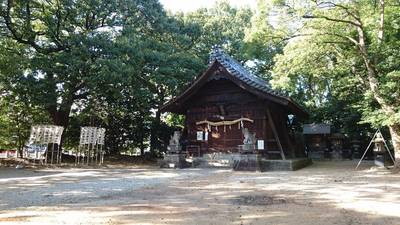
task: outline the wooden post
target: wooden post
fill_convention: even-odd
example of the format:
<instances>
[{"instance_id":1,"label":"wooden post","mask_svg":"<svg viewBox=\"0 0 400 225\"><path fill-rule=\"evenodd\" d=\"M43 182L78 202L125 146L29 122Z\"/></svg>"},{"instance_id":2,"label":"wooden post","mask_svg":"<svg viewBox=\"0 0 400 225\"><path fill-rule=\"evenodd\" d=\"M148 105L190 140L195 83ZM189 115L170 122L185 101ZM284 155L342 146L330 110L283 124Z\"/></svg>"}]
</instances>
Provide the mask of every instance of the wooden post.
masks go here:
<instances>
[{"instance_id":1,"label":"wooden post","mask_svg":"<svg viewBox=\"0 0 400 225\"><path fill-rule=\"evenodd\" d=\"M52 145L52 149L50 150L52 150L51 159L51 164L53 164L54 156L54 143L52 143L51 147Z\"/></svg>"},{"instance_id":2,"label":"wooden post","mask_svg":"<svg viewBox=\"0 0 400 225\"><path fill-rule=\"evenodd\" d=\"M274 123L272 117L271 113L269 109L269 107L267 107L267 114L269 122L275 137L277 143L280 150L281 156L284 161L286 158L284 154L283 150L278 134Z\"/></svg>"},{"instance_id":3,"label":"wooden post","mask_svg":"<svg viewBox=\"0 0 400 225\"><path fill-rule=\"evenodd\" d=\"M282 121L281 123L282 127L286 127L286 129L285 129L283 134L284 138L286 141L291 153L291 157L295 158L296 156L295 152L295 147L292 142L289 136L289 130L287 126L286 125L285 121L287 120L287 115L286 118L282 118L284 117L282 115L286 115L286 114L281 113L283 114L280 114L281 120Z\"/></svg>"}]
</instances>

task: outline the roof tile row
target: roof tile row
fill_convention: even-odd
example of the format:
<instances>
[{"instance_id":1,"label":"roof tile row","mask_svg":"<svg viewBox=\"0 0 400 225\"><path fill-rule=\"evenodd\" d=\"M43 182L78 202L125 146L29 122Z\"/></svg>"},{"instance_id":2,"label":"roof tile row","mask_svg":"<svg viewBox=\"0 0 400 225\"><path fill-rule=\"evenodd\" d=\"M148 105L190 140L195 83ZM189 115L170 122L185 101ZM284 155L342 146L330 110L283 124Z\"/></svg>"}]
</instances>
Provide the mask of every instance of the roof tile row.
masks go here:
<instances>
[{"instance_id":1,"label":"roof tile row","mask_svg":"<svg viewBox=\"0 0 400 225\"><path fill-rule=\"evenodd\" d=\"M261 78L253 74L243 67L238 61L234 59L223 51L219 46L214 46L210 55L210 63L212 63L216 60L226 68L230 73L244 82L249 85L263 92L273 95L283 97L287 97L284 94L272 89L269 83Z\"/></svg>"}]
</instances>

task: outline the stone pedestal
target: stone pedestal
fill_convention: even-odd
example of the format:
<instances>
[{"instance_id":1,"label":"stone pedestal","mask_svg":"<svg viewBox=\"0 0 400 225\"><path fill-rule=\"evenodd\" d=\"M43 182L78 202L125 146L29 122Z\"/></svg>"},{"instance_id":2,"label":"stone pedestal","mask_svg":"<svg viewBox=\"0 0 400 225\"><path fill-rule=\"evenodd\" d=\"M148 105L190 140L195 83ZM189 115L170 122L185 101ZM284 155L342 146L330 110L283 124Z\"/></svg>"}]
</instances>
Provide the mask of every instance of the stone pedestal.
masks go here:
<instances>
[{"instance_id":1,"label":"stone pedestal","mask_svg":"<svg viewBox=\"0 0 400 225\"><path fill-rule=\"evenodd\" d=\"M240 154L236 153L226 154L228 153L209 153L207 154L203 154L202 157L194 157L193 160L192 165L193 167L202 168L233 168L233 164L235 160L237 160L240 156Z\"/></svg>"},{"instance_id":2,"label":"stone pedestal","mask_svg":"<svg viewBox=\"0 0 400 225\"><path fill-rule=\"evenodd\" d=\"M341 160L343 159L341 150L335 150L331 152L331 159L334 160Z\"/></svg>"},{"instance_id":3,"label":"stone pedestal","mask_svg":"<svg viewBox=\"0 0 400 225\"><path fill-rule=\"evenodd\" d=\"M294 158L296 159L280 160L272 160L262 159L258 162L260 162L260 168L261 172L270 171L293 171L298 170L312 164L312 160L308 158Z\"/></svg>"},{"instance_id":4,"label":"stone pedestal","mask_svg":"<svg viewBox=\"0 0 400 225\"><path fill-rule=\"evenodd\" d=\"M241 154L234 160L233 165L233 170L240 171L259 171L260 169L260 165L259 163L261 155L259 154L249 153L251 154Z\"/></svg>"},{"instance_id":5,"label":"stone pedestal","mask_svg":"<svg viewBox=\"0 0 400 225\"><path fill-rule=\"evenodd\" d=\"M393 166L394 164L390 156L389 152L385 151L386 152L382 152L376 153L374 151L374 164L379 167L386 167ZM392 154L393 156L393 153Z\"/></svg>"},{"instance_id":6,"label":"stone pedestal","mask_svg":"<svg viewBox=\"0 0 400 225\"><path fill-rule=\"evenodd\" d=\"M178 154L167 154L165 155L163 160L160 163L160 167L163 168L184 168L189 167L188 163L186 161L186 154L176 153Z\"/></svg>"},{"instance_id":7,"label":"stone pedestal","mask_svg":"<svg viewBox=\"0 0 400 225\"><path fill-rule=\"evenodd\" d=\"M180 145L169 145L167 148L167 150L168 154L172 154L179 153L182 151L182 146Z\"/></svg>"}]
</instances>

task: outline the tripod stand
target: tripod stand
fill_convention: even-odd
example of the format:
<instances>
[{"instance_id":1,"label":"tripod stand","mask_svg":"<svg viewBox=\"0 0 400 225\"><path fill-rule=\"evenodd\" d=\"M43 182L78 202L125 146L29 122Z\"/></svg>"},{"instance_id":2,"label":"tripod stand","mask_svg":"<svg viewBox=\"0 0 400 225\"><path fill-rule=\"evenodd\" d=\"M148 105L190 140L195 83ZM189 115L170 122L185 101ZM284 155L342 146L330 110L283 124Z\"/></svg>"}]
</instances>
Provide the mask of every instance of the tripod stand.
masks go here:
<instances>
[{"instance_id":1,"label":"tripod stand","mask_svg":"<svg viewBox=\"0 0 400 225\"><path fill-rule=\"evenodd\" d=\"M375 133L370 142L368 146L364 152L362 156L355 169L358 169L367 152L377 136L382 137L382 140L384 144L386 151L388 151L389 155L394 164L395 162L394 158L387 144L385 139L384 139L380 130L379 128Z\"/></svg>"}]
</instances>

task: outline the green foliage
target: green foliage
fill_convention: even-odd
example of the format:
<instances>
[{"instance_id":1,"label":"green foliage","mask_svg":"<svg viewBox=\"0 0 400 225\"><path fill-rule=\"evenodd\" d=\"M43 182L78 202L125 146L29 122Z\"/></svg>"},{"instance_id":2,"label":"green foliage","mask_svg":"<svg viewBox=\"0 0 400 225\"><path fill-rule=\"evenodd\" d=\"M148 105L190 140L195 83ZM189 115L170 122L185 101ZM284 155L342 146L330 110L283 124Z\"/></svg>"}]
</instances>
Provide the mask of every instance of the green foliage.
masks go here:
<instances>
[{"instance_id":1,"label":"green foliage","mask_svg":"<svg viewBox=\"0 0 400 225\"><path fill-rule=\"evenodd\" d=\"M294 12L293 16L302 16L301 25L297 32L285 47L283 54L276 56L272 82L275 87L285 90L293 97L306 105L315 120L341 124L348 130L364 130L368 124L376 127L389 126L399 123L399 107L398 88L399 30L395 28L399 22L399 12L390 1L386 1L385 13L384 36L383 40L378 40L379 30L380 6L369 1L357 1L346 3L324 3L311 1L307 2L299 2L293 1L284 3ZM371 89L371 77L377 79L377 90ZM365 52L361 49L365 41L366 48ZM365 37L359 36L361 31ZM370 73L368 66L373 68Z\"/></svg>"},{"instance_id":2,"label":"green foliage","mask_svg":"<svg viewBox=\"0 0 400 225\"><path fill-rule=\"evenodd\" d=\"M167 125L172 127L175 126L182 128L184 128L185 117L182 115L171 114L167 114L165 118L165 121Z\"/></svg>"},{"instance_id":3,"label":"green foliage","mask_svg":"<svg viewBox=\"0 0 400 225\"><path fill-rule=\"evenodd\" d=\"M190 30L176 20L167 16L157 1L139 1L132 1L10 1L1 5L1 31L4 35L0 41L10 43L9 47L2 48L0 53L5 63L1 65L0 72L5 90L16 96L24 96L26 99L15 98L18 103L28 103L51 117L52 123L67 127L65 147L76 145L80 126L90 125L103 126L108 129L107 142L109 152L116 152L138 146L145 148L144 143L148 138L151 119L151 110L159 108L167 96L172 95L198 71L200 63L196 63L196 57L182 52L190 45ZM38 113L26 108L25 112L31 115ZM7 62L23 62L20 64L11 64ZM2 118L8 118L2 113Z\"/></svg>"},{"instance_id":4,"label":"green foliage","mask_svg":"<svg viewBox=\"0 0 400 225\"><path fill-rule=\"evenodd\" d=\"M161 115L160 106L183 90L207 66L210 48L214 45L220 45L231 55L305 106L312 116L311 121L329 122L349 134L365 131L372 125L376 127L400 123L399 102L400 60L400 13L390 0L385 9L384 39L378 39L380 6L369 1L345 2L341 5L311 1L258 1L257 9L231 7L226 1L218 1L214 6L187 13L167 14L157 0L111 1L96 0L92 1L4 1L0 5L0 126L0 148L20 147L26 138L30 125L41 123L59 124L66 127L64 147L73 148L78 144L80 126L101 126L107 129L106 143L109 154L125 151L144 150L150 147L153 152L162 151L172 131L183 126L184 117L175 115ZM361 22L368 55L360 54L358 28L352 24ZM378 91L371 89L366 59L374 70Z\"/></svg>"},{"instance_id":5,"label":"green foliage","mask_svg":"<svg viewBox=\"0 0 400 225\"><path fill-rule=\"evenodd\" d=\"M53 123L66 127L64 147L69 148L77 147L80 126L101 126L107 129L106 143L108 153L115 153L139 148L143 151L149 146L150 136L154 137L150 145L157 145L156 149L160 150L160 143L165 135L160 133L165 126L161 119L159 108L171 97L183 89L204 67L204 55L198 51L210 51L208 46L199 50L197 41L202 34L200 25L192 21L186 21L181 17L173 17L166 14L158 1L116 1L112 2L100 1L10 1L10 4L1 4L0 31L4 35L1 41L10 44L0 50L4 63L0 69L3 89L17 96L25 96L24 102L17 99L18 104L28 102L39 111L25 110L29 115L48 115ZM5 112L1 112L2 122L9 118ZM34 120L26 126L39 121ZM21 62L20 64L8 62Z\"/></svg>"},{"instance_id":6,"label":"green foliage","mask_svg":"<svg viewBox=\"0 0 400 225\"><path fill-rule=\"evenodd\" d=\"M28 89L27 90L15 84L18 82L11 74L19 74L20 77L23 77L28 65L26 60L21 55L26 51L22 46L1 38L0 43L0 125L0 149L16 149L21 150L29 135L30 126L35 123L44 123L48 121L48 115L42 112L40 108L30 101ZM5 51L10 48L12 48L16 51L12 53Z\"/></svg>"},{"instance_id":7,"label":"green foliage","mask_svg":"<svg viewBox=\"0 0 400 225\"><path fill-rule=\"evenodd\" d=\"M204 8L185 14L177 14L176 16L186 24L194 24L198 26L200 30L197 36L194 40L194 45L192 50L197 55L203 59L203 63L208 63L209 52L212 46L217 45L221 46L230 54L234 56L240 61L244 61L248 60L243 53L244 53L244 41L247 27L251 24L251 20L253 13L250 8L237 8L230 6L227 1L217 1L213 7L209 8Z\"/></svg>"}]
</instances>

